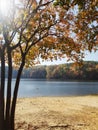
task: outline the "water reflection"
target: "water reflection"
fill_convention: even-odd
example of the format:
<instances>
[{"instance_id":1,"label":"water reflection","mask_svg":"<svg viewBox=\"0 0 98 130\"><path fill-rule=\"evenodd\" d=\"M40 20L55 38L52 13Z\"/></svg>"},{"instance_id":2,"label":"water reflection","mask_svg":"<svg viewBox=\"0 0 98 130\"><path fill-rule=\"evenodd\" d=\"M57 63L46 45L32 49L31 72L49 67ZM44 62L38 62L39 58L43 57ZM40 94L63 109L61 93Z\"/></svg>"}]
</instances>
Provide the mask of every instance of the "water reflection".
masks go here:
<instances>
[{"instance_id":1,"label":"water reflection","mask_svg":"<svg viewBox=\"0 0 98 130\"><path fill-rule=\"evenodd\" d=\"M21 79L19 90L18 97L26 97L43 96L66 96L81 95L98 94L98 82L73 82L57 81L51 81L43 80ZM15 80L13 79L12 85L14 86ZM12 90L13 92L13 89Z\"/></svg>"}]
</instances>

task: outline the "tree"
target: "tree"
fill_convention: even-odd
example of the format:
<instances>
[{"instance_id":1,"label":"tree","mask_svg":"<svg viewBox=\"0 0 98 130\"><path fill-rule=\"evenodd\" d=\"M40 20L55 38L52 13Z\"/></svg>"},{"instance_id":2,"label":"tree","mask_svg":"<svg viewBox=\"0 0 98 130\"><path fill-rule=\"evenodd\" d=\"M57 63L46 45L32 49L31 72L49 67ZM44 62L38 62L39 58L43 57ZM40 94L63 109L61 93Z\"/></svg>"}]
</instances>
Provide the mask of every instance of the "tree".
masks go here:
<instances>
[{"instance_id":1,"label":"tree","mask_svg":"<svg viewBox=\"0 0 98 130\"><path fill-rule=\"evenodd\" d=\"M57 54L60 55L61 53L60 51L58 54L59 46L58 42L59 44L58 38L63 33L59 34L60 30L58 28L58 32L56 28L60 26L60 21L56 14L53 12L55 12L55 8L53 8L53 0L46 0L48 1L40 0L18 0L20 1L10 0L11 1L3 0L5 1L0 1L0 8L1 6L0 15L1 19L0 20L0 51L1 71L1 76L0 97L0 129L3 130L14 130L14 125L15 113L16 103L18 92L20 79L22 71L25 65L27 67L35 63L38 56L44 59L47 59L48 57L52 60L55 55L55 58ZM12 78L13 66L19 67L18 68L17 76L14 90L13 95L12 95L11 94L11 86ZM8 68L7 89L6 95L4 92L5 90L5 66L7 62ZM5 95L6 97L6 103L5 100ZM11 102L11 100L11 96L12 96L12 100Z\"/></svg>"},{"instance_id":2,"label":"tree","mask_svg":"<svg viewBox=\"0 0 98 130\"><path fill-rule=\"evenodd\" d=\"M17 98L20 80L22 71L24 67L28 67L35 64L39 61L39 58L47 59L51 59L51 60L67 55L67 57L72 59L78 60L76 61L81 60L82 53L81 49L82 45L77 42L78 40L74 40L72 36L70 35L73 30L72 21L74 19L71 7L67 5L66 11L62 8L58 7L54 8L55 2L54 4L55 0L8 0L10 1L5 0L1 0L0 3L0 9L1 7L0 14L0 54L1 68L0 101L0 130L14 130L14 126L15 112ZM12 78L13 66L16 66L18 69L13 95L11 95L11 86ZM4 94L5 88L5 68L7 62L8 68L7 89L6 95L5 93ZM5 96L6 96L6 100L5 101ZM11 98L12 96L12 100L11 102ZM75 21L74 24L76 23Z\"/></svg>"},{"instance_id":3,"label":"tree","mask_svg":"<svg viewBox=\"0 0 98 130\"><path fill-rule=\"evenodd\" d=\"M82 0L84 1L76 0L56 0L55 3L55 5L61 7L59 8L63 8L64 11L71 9L72 11L71 10L72 15L70 15L70 17L72 20L72 28L71 32L74 32L75 40L76 41L80 44L81 44L82 48L80 48L84 51L85 50L89 50L91 52L93 49L94 51L98 50L98 20L97 16L98 10L98 4L97 0ZM65 15L67 14L63 15L63 18L67 16ZM73 19L72 17L73 14Z\"/></svg>"}]
</instances>

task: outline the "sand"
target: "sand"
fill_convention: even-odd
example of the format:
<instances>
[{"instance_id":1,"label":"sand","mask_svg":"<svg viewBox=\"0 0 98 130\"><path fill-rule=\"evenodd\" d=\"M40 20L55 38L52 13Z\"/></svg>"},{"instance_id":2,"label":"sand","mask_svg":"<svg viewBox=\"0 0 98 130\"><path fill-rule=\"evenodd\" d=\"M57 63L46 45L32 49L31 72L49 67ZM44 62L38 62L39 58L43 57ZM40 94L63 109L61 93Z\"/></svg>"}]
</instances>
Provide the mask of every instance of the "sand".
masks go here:
<instances>
[{"instance_id":1,"label":"sand","mask_svg":"<svg viewBox=\"0 0 98 130\"><path fill-rule=\"evenodd\" d=\"M62 97L45 97L27 98L20 98L17 100L17 104L15 120L15 129L18 130L98 130L98 96L96 95L94 96L88 96Z\"/></svg>"}]
</instances>

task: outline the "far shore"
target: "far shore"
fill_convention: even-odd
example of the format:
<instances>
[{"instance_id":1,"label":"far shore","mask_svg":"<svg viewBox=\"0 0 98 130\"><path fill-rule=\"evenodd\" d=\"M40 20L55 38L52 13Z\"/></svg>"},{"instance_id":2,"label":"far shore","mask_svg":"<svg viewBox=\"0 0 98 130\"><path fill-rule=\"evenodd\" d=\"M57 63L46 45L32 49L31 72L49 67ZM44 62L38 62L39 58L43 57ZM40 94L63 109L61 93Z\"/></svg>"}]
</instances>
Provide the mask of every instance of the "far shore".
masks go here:
<instances>
[{"instance_id":1,"label":"far shore","mask_svg":"<svg viewBox=\"0 0 98 130\"><path fill-rule=\"evenodd\" d=\"M16 130L98 130L98 95L91 95L87 96L80 96L62 97L41 97L23 98L18 98L17 102L16 113L15 124Z\"/></svg>"}]
</instances>

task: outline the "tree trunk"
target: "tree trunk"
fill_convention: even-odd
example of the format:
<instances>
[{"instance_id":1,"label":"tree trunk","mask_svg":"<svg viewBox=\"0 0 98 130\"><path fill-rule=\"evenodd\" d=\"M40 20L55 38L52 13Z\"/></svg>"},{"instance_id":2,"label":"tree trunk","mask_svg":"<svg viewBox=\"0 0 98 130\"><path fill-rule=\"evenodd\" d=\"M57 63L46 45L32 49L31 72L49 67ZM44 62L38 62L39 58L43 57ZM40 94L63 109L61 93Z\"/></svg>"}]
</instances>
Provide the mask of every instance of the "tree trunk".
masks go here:
<instances>
[{"instance_id":1,"label":"tree trunk","mask_svg":"<svg viewBox=\"0 0 98 130\"><path fill-rule=\"evenodd\" d=\"M14 127L15 112L16 104L18 92L20 80L22 71L25 64L25 58L22 57L22 62L18 71L18 72L15 85L13 97L11 111L11 118L10 116L11 120L11 130L14 130L15 125Z\"/></svg>"},{"instance_id":2,"label":"tree trunk","mask_svg":"<svg viewBox=\"0 0 98 130\"><path fill-rule=\"evenodd\" d=\"M4 47L1 51L0 49L1 56L0 54L1 58L1 82L0 86L1 84L0 89L0 130L4 130L5 129L4 126L5 126L4 123L5 122L4 117L4 96L5 82L5 55L4 57L5 53L5 49Z\"/></svg>"},{"instance_id":3,"label":"tree trunk","mask_svg":"<svg viewBox=\"0 0 98 130\"><path fill-rule=\"evenodd\" d=\"M7 88L6 101L6 113L5 117L6 123L6 129L9 130L10 130L10 113L11 99L11 89L12 75L12 61L11 50L8 46L7 50L8 62L8 75Z\"/></svg>"}]
</instances>

